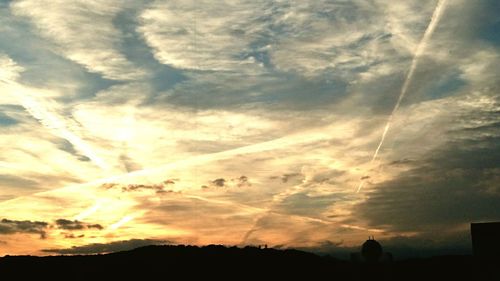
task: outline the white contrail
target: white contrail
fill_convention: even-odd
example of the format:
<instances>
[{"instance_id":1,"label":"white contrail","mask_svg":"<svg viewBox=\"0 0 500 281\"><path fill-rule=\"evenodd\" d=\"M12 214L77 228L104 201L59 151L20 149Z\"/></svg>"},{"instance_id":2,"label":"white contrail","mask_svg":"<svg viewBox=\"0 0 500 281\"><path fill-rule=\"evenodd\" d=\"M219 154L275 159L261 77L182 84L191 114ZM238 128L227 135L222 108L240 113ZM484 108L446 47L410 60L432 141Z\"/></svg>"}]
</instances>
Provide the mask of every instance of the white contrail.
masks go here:
<instances>
[{"instance_id":1,"label":"white contrail","mask_svg":"<svg viewBox=\"0 0 500 281\"><path fill-rule=\"evenodd\" d=\"M109 226L108 229L112 231L114 231L116 230L125 224L131 221L135 218L135 215L127 215L125 216L115 223Z\"/></svg>"},{"instance_id":2,"label":"white contrail","mask_svg":"<svg viewBox=\"0 0 500 281\"><path fill-rule=\"evenodd\" d=\"M53 131L55 134L71 143L74 147L99 167L104 170L108 170L109 166L99 157L93 151L84 141L75 134L66 128L65 124L54 114L47 110L22 87L16 83L4 80L0 80L2 82L10 87L8 92L25 108L27 112L40 122L43 126Z\"/></svg>"},{"instance_id":3,"label":"white contrail","mask_svg":"<svg viewBox=\"0 0 500 281\"><path fill-rule=\"evenodd\" d=\"M68 130L64 124L53 114L43 108L37 101L32 98L28 96L24 95L23 97L18 97L25 108L33 117L37 119L46 127L53 130L61 137L65 139L73 145L75 146L76 150L80 151L92 161L99 167L104 170L106 170L110 167L99 157L92 150L85 142L72 132Z\"/></svg>"},{"instance_id":4,"label":"white contrail","mask_svg":"<svg viewBox=\"0 0 500 281\"><path fill-rule=\"evenodd\" d=\"M106 200L102 200L98 199L96 203L82 212L76 216L75 215L74 220L82 221L83 220L95 213L101 208L105 201Z\"/></svg>"},{"instance_id":5,"label":"white contrail","mask_svg":"<svg viewBox=\"0 0 500 281\"><path fill-rule=\"evenodd\" d=\"M204 163L227 159L236 155L245 154L250 154L274 150L279 149L283 149L290 146L313 142L331 138L331 136L328 132L328 127L323 130L319 130L311 132L299 134L295 134L275 139L258 143L213 153L192 156L188 158L176 161L156 167L143 169L104 178L77 185L90 185L107 183L137 177L164 172L173 169L178 169L182 167L187 167L193 165L200 165Z\"/></svg>"},{"instance_id":6,"label":"white contrail","mask_svg":"<svg viewBox=\"0 0 500 281\"><path fill-rule=\"evenodd\" d=\"M413 57L410 68L408 72L400 93L399 97L389 117L385 126L379 143L377 147L371 160L370 165L375 161L382 146L385 140L388 131L389 131L393 118L395 114L398 110L402 101L406 94L409 86L411 82L420 57L426 48L427 44L433 33L443 13L447 0L438 0L438 2L432 16L428 26L424 33L424 34L415 51L414 57ZM364 184L364 179L362 179L358 187L356 192L360 191Z\"/></svg>"},{"instance_id":7,"label":"white contrail","mask_svg":"<svg viewBox=\"0 0 500 281\"><path fill-rule=\"evenodd\" d=\"M320 130L315 130L299 134L295 134L271 140L245 146L213 153L192 156L188 158L176 161L160 166L153 168L148 168L120 174L83 183L69 185L61 188L36 193L33 195L43 195L58 191L82 188L113 182L115 182L158 173L164 173L170 170L188 167L192 165L201 165L210 162L227 159L237 155L249 154L281 149L296 145L304 144L316 141L331 139L331 135L329 132L329 127L325 127ZM0 203L0 205L20 199L26 196L21 196Z\"/></svg>"}]
</instances>

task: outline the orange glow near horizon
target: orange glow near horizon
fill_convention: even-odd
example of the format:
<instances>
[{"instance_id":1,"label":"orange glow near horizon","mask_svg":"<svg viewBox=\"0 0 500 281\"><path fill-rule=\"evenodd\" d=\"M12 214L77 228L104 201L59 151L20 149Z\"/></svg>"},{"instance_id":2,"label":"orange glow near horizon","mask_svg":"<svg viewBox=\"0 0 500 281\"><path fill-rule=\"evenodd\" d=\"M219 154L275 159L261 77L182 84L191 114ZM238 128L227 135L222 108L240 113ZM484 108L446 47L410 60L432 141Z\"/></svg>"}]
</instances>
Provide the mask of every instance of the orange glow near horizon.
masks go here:
<instances>
[{"instance_id":1,"label":"orange glow near horizon","mask_svg":"<svg viewBox=\"0 0 500 281\"><path fill-rule=\"evenodd\" d=\"M427 249L463 246L470 221L500 218L498 206L500 100L497 92L500 57L493 4L474 1L414 0L397 2L320 0L316 1L210 1L158 0L143 2L19 0L0 2L0 226L0 255L15 254L45 255L91 253L152 243L182 244L267 245L278 248L298 248L327 253L359 246L369 235L396 248L414 244Z\"/></svg>"}]
</instances>

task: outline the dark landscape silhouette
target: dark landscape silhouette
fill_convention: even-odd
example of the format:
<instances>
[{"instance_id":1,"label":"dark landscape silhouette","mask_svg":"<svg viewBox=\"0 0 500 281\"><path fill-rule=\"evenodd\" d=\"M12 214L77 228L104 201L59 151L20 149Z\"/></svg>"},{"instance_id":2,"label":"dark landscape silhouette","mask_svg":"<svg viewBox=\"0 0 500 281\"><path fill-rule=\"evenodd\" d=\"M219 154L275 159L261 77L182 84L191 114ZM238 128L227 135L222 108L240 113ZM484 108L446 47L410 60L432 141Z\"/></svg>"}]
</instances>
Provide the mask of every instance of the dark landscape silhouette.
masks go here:
<instances>
[{"instance_id":1,"label":"dark landscape silhouette","mask_svg":"<svg viewBox=\"0 0 500 281\"><path fill-rule=\"evenodd\" d=\"M190 279L199 277L232 280L251 278L265 279L273 277L281 279L288 278L304 278L304 280L498 280L499 275L497 270L498 260L492 259L479 259L469 255L444 256L396 261L377 262L370 255L370 262L345 261L328 256L322 256L292 249L282 250L260 247L228 247L220 245L211 245L202 247L179 245L144 246L133 250L106 254L38 257L32 256L6 256L0 259L0 280L18 280L28 278L74 279L81 280L110 279L137 277L146 280L170 280L174 278Z\"/></svg>"}]
</instances>

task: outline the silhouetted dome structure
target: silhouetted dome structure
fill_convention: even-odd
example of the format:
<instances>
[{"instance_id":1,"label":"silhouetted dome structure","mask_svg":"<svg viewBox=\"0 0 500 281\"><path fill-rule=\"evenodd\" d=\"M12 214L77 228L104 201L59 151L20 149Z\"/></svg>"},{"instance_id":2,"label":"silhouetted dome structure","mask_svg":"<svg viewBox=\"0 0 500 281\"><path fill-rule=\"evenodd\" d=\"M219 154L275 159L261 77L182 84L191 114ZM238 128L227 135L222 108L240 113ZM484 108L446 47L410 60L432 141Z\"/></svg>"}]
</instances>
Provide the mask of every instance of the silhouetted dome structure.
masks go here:
<instances>
[{"instance_id":1,"label":"silhouetted dome structure","mask_svg":"<svg viewBox=\"0 0 500 281\"><path fill-rule=\"evenodd\" d=\"M375 262L379 261L382 255L382 246L372 237L371 237L363 244L361 249L361 253L364 259L368 262Z\"/></svg>"}]
</instances>

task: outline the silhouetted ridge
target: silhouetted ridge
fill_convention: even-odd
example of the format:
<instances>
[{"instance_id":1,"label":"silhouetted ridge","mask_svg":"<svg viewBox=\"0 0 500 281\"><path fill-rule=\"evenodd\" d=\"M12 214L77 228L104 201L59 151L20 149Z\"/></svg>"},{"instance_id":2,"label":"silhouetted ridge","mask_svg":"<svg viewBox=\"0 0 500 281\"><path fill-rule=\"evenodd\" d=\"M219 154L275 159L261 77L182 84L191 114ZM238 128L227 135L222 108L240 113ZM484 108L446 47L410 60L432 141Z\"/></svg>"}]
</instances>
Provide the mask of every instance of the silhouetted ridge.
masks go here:
<instances>
[{"instance_id":1,"label":"silhouetted ridge","mask_svg":"<svg viewBox=\"0 0 500 281\"><path fill-rule=\"evenodd\" d=\"M166 245L164 246L146 246L132 250L100 255L51 256L47 257L21 256L7 256L0 259L0 276L5 280L20 280L31 277L31 279L48 277L58 280L111 280L136 278L140 280L149 280L196 279L235 280L252 278L265 279L272 278L280 280L289 279L320 280L324 279L333 280L445 280L457 279L482 280L499 280L495 261L488 262L476 260L471 256L448 256L383 263L370 263L341 261L328 256L322 257L314 254L296 250L261 249L254 247L241 248L212 245L203 247L179 245L179 246Z\"/></svg>"},{"instance_id":2,"label":"silhouetted ridge","mask_svg":"<svg viewBox=\"0 0 500 281\"><path fill-rule=\"evenodd\" d=\"M37 257L29 256L6 256L0 260L0 274L19 277L37 275L37 276L59 274L63 276L72 276L84 279L99 276L120 276L127 277L132 275L149 276L154 276L166 274L181 274L185 277L210 276L219 278L238 277L234 274L250 277L257 277L263 274L276 274L280 276L289 277L306 274L312 277L331 273L337 261L332 258L323 258L313 254L295 250L260 249L253 247L238 248L213 245L202 247L181 245L177 246L164 245L166 246L145 246L133 250L101 255L86 255ZM75 272L79 273L75 276Z\"/></svg>"}]
</instances>

